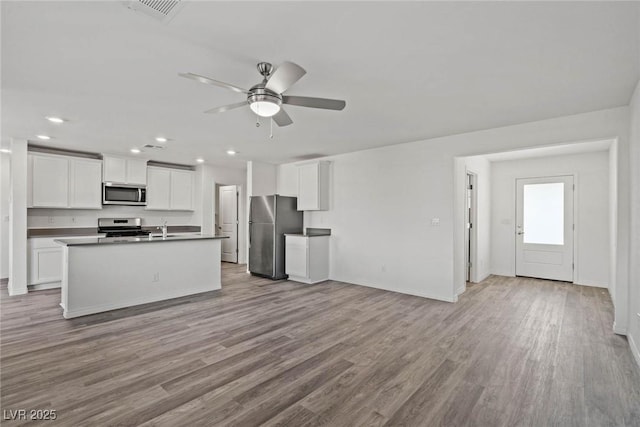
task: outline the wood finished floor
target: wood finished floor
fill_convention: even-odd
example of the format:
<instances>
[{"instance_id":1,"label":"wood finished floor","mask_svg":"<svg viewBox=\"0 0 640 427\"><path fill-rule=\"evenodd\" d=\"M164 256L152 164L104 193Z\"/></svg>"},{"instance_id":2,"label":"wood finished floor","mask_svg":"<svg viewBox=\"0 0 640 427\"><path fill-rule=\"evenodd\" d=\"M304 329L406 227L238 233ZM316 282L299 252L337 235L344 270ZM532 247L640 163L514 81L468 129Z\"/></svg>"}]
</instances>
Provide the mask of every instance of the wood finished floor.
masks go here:
<instances>
[{"instance_id":1,"label":"wood finished floor","mask_svg":"<svg viewBox=\"0 0 640 427\"><path fill-rule=\"evenodd\" d=\"M55 408L58 418L38 425L91 426L111 425L180 426L206 425L355 426L401 425L434 426L640 426L640 376L625 339L612 333L612 304L606 290L540 280L493 277L469 288L456 305L337 282L310 285L270 281L245 275L243 266L223 264L223 291L69 320L62 319L58 291L46 290L9 298L4 288L1 293L1 405L3 410ZM3 421L3 425L21 425L25 422Z\"/></svg>"}]
</instances>

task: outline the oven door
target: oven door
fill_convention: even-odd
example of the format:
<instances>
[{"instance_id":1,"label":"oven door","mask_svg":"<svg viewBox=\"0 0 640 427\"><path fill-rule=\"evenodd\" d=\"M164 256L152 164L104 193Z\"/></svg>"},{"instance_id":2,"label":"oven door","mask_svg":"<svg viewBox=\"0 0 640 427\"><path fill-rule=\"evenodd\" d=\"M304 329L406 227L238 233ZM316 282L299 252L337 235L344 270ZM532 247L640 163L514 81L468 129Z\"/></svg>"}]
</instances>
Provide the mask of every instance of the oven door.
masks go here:
<instances>
[{"instance_id":1,"label":"oven door","mask_svg":"<svg viewBox=\"0 0 640 427\"><path fill-rule=\"evenodd\" d=\"M142 206L146 205L146 188L140 186L132 185L131 186L123 184L103 183L103 205L131 205Z\"/></svg>"}]
</instances>

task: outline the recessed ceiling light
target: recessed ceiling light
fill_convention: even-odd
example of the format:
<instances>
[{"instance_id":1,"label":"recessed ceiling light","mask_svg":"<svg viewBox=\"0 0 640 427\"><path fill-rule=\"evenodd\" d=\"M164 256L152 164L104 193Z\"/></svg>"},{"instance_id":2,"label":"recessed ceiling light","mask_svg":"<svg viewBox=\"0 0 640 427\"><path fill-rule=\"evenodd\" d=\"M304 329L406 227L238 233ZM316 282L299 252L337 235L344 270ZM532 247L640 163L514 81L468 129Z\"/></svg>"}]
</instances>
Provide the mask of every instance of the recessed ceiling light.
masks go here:
<instances>
[{"instance_id":1,"label":"recessed ceiling light","mask_svg":"<svg viewBox=\"0 0 640 427\"><path fill-rule=\"evenodd\" d=\"M137 148L132 148L130 151L135 154L137 154L141 152L141 150Z\"/></svg>"},{"instance_id":2,"label":"recessed ceiling light","mask_svg":"<svg viewBox=\"0 0 640 427\"><path fill-rule=\"evenodd\" d=\"M11 150L10 149L2 148L1 150L0 148L0 152L5 153L11 153Z\"/></svg>"},{"instance_id":3,"label":"recessed ceiling light","mask_svg":"<svg viewBox=\"0 0 640 427\"><path fill-rule=\"evenodd\" d=\"M51 138L51 137L47 135L41 134L42 135L37 135L37 139L38 138L42 140L50 140Z\"/></svg>"},{"instance_id":4,"label":"recessed ceiling light","mask_svg":"<svg viewBox=\"0 0 640 427\"><path fill-rule=\"evenodd\" d=\"M202 158L198 158L195 160L199 163L203 163L205 160Z\"/></svg>"},{"instance_id":5,"label":"recessed ceiling light","mask_svg":"<svg viewBox=\"0 0 640 427\"><path fill-rule=\"evenodd\" d=\"M236 151L232 150L227 150L227 152L226 153L231 156L236 155L237 153Z\"/></svg>"},{"instance_id":6,"label":"recessed ceiling light","mask_svg":"<svg viewBox=\"0 0 640 427\"><path fill-rule=\"evenodd\" d=\"M164 137L156 137L155 139L157 142L164 143L168 141L168 139Z\"/></svg>"},{"instance_id":7,"label":"recessed ceiling light","mask_svg":"<svg viewBox=\"0 0 640 427\"><path fill-rule=\"evenodd\" d=\"M59 124L65 122L65 120L61 118L52 116L49 116L45 118L51 122Z\"/></svg>"}]
</instances>

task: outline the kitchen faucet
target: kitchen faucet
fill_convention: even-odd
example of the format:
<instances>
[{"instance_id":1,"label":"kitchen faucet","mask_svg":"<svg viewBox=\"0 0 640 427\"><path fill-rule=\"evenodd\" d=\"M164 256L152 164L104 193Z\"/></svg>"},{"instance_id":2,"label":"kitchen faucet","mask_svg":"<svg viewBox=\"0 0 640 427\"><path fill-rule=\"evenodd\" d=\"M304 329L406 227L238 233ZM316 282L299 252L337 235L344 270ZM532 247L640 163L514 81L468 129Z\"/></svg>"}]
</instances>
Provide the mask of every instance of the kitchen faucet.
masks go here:
<instances>
[{"instance_id":1,"label":"kitchen faucet","mask_svg":"<svg viewBox=\"0 0 640 427\"><path fill-rule=\"evenodd\" d=\"M167 232L168 228L167 225L167 221L164 221L163 225L162 226L158 226L157 229L161 229L162 231L162 237L165 238L167 237Z\"/></svg>"}]
</instances>

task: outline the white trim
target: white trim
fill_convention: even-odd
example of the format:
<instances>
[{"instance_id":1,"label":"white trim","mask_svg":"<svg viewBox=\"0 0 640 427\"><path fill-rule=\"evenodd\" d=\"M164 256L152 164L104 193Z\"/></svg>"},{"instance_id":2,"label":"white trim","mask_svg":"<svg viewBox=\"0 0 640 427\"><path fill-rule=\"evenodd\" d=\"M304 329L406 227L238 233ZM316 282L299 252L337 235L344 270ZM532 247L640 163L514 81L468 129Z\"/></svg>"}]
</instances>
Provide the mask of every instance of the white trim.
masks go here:
<instances>
[{"instance_id":1,"label":"white trim","mask_svg":"<svg viewBox=\"0 0 640 427\"><path fill-rule=\"evenodd\" d=\"M57 281L53 282L43 283L40 284L28 285L28 291L35 291L53 289L60 289L61 287L61 281Z\"/></svg>"},{"instance_id":2,"label":"white trim","mask_svg":"<svg viewBox=\"0 0 640 427\"><path fill-rule=\"evenodd\" d=\"M114 303L101 305L97 305L80 309L79 310L71 311L64 309L63 314L64 318L66 319L104 312L112 310L124 308L172 299L220 290L220 288L207 291L203 291L201 289L180 289L173 292L169 292L153 296L154 297L147 297L130 300L125 303Z\"/></svg>"},{"instance_id":3,"label":"white trim","mask_svg":"<svg viewBox=\"0 0 640 427\"><path fill-rule=\"evenodd\" d=\"M618 327L617 322L614 321L613 328L614 333L618 334L619 335L627 335L627 331L626 327Z\"/></svg>"},{"instance_id":4,"label":"white trim","mask_svg":"<svg viewBox=\"0 0 640 427\"><path fill-rule=\"evenodd\" d=\"M378 289L386 291L391 292L409 295L425 298L441 301L454 303L458 301L458 295L454 294L453 296L449 297L427 293L404 290L394 289L390 289L386 288L376 285L372 284L356 283L349 282L335 278L330 278L329 280L339 281L347 284L361 286Z\"/></svg>"},{"instance_id":5,"label":"white trim","mask_svg":"<svg viewBox=\"0 0 640 427\"><path fill-rule=\"evenodd\" d=\"M288 280L308 284L314 284L324 282L330 280L328 279L323 279L315 280L315 281L309 278L302 277L293 275L289 275Z\"/></svg>"},{"instance_id":6,"label":"white trim","mask_svg":"<svg viewBox=\"0 0 640 427\"><path fill-rule=\"evenodd\" d=\"M634 340L632 335L628 335L629 345L633 356L638 366L640 367L640 351Z\"/></svg>"}]
</instances>

